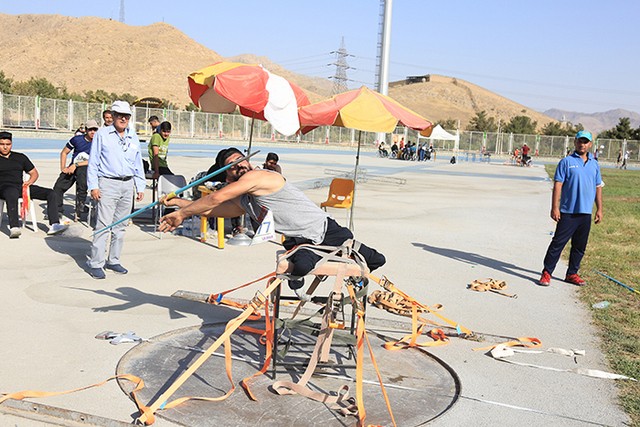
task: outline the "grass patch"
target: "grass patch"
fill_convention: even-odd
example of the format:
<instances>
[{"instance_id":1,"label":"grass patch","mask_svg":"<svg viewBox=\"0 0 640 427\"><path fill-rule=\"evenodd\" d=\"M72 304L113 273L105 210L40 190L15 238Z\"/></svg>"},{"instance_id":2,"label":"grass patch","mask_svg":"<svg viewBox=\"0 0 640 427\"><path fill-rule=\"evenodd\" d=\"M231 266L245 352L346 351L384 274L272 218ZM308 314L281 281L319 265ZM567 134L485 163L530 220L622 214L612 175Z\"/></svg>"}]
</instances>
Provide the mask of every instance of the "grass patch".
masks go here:
<instances>
[{"instance_id":1,"label":"grass patch","mask_svg":"<svg viewBox=\"0 0 640 427\"><path fill-rule=\"evenodd\" d=\"M603 189L604 218L600 225L592 225L588 246L581 265L580 273L589 285L579 289L579 297L591 310L594 322L598 328L604 344L603 350L613 371L640 380L640 294L632 292L600 275L594 271L599 271L610 276L640 292L640 196L640 171L611 169L601 169L603 179L606 185ZM640 382L617 381L620 392L620 402L626 412L630 417L634 426L640 426ZM592 309L591 304L604 300L610 301L611 305L604 309ZM546 171L552 178L555 171L555 165L546 165Z\"/></svg>"}]
</instances>

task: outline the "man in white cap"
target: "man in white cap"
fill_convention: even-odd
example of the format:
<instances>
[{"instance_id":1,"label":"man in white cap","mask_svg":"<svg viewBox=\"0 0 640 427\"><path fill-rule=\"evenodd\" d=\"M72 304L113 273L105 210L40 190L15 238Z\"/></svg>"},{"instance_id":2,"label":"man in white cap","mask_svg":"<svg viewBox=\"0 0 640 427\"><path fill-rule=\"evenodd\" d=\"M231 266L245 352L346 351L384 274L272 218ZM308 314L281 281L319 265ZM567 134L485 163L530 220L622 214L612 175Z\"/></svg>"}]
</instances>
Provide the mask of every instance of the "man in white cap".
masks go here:
<instances>
[{"instance_id":1,"label":"man in white cap","mask_svg":"<svg viewBox=\"0 0 640 427\"><path fill-rule=\"evenodd\" d=\"M91 144L95 134L100 127L96 120L91 119L86 122L86 133L72 137L67 143L60 153L60 168L61 172L54 186L54 190L58 198L58 212L61 218L63 214L63 200L64 194L75 182L76 188L75 221L79 221L81 216L85 211L85 204L87 193L87 173L88 161L91 148ZM72 152L71 162L67 166L67 157Z\"/></svg>"},{"instance_id":2,"label":"man in white cap","mask_svg":"<svg viewBox=\"0 0 640 427\"><path fill-rule=\"evenodd\" d=\"M111 109L114 120L112 125L98 129L93 139L87 174L88 188L92 197L97 203L97 217L96 230L101 229L123 218L131 212L135 192L136 200L141 202L146 184L143 169L139 140L134 130L128 127L132 112L128 103L124 101L115 101ZM121 265L120 256L123 245L126 223L123 222L104 232L94 235L90 259L88 263L90 275L98 280L106 277L104 268L120 274L125 274L129 271ZM108 256L106 245L110 233L111 238Z\"/></svg>"}]
</instances>

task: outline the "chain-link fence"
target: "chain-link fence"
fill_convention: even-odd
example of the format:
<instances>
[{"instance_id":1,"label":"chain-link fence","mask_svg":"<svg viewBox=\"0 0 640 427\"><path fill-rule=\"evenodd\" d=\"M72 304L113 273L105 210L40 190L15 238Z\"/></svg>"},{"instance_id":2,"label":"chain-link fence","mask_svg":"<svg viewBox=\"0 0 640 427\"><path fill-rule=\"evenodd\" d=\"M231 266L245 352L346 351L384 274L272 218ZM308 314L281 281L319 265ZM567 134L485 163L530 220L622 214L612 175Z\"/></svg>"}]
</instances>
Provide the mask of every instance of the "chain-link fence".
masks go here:
<instances>
[{"instance_id":1,"label":"chain-link fence","mask_svg":"<svg viewBox=\"0 0 640 427\"><path fill-rule=\"evenodd\" d=\"M318 127L304 135L287 137L276 132L269 123L245 117L238 114L221 114L141 107L133 107L133 116L131 122L140 136L147 136L152 134L148 121L149 116L156 115L162 121L170 121L174 138L243 140L265 141L300 142L329 145L356 146L360 140L362 147L371 149L377 147L377 134L338 127ZM101 123L102 112L109 107L103 103L93 103L6 94L0 93L0 128L37 129L65 132L74 131L89 119L93 119ZM565 136L526 135L468 131L457 132L452 130L452 139L442 140L429 140L437 151L470 153L489 153L497 155L509 155L527 143L533 155L543 157L561 157L573 148L573 138ZM597 139L594 145L600 159L612 161L622 160L628 150L630 161L640 161L640 141ZM417 132L398 127L393 135L387 135L387 142L405 140L424 144L426 139L420 138Z\"/></svg>"}]
</instances>

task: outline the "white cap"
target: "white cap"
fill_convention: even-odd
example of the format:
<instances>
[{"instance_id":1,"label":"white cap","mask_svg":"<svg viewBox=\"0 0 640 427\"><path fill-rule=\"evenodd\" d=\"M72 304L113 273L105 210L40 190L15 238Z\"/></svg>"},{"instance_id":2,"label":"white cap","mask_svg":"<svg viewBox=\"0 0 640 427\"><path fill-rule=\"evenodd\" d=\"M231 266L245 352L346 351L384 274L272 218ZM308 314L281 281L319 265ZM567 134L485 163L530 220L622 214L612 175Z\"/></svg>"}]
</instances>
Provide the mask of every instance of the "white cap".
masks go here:
<instances>
[{"instance_id":1,"label":"white cap","mask_svg":"<svg viewBox=\"0 0 640 427\"><path fill-rule=\"evenodd\" d=\"M119 100L113 102L111 109L114 112L122 114L127 114L131 115L132 113L129 103L125 101L119 101Z\"/></svg>"}]
</instances>

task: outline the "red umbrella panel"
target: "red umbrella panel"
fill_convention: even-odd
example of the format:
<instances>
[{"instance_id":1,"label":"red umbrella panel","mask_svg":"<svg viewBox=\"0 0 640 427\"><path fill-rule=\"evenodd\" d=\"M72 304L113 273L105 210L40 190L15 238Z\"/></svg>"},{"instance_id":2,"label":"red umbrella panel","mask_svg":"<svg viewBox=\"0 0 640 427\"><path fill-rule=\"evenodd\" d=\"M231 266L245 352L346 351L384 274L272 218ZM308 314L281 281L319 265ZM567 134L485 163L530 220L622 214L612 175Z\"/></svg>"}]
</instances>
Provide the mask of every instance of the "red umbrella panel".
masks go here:
<instances>
[{"instance_id":1,"label":"red umbrella panel","mask_svg":"<svg viewBox=\"0 0 640 427\"><path fill-rule=\"evenodd\" d=\"M302 89L296 85L256 64L247 64L228 62L220 62L190 74L188 78L190 96L193 102L205 112L220 113L231 113L238 108L241 114L248 117L269 121L280 134L287 135L293 135L300 128L297 112L298 106L309 105L309 99Z\"/></svg>"}]
</instances>

